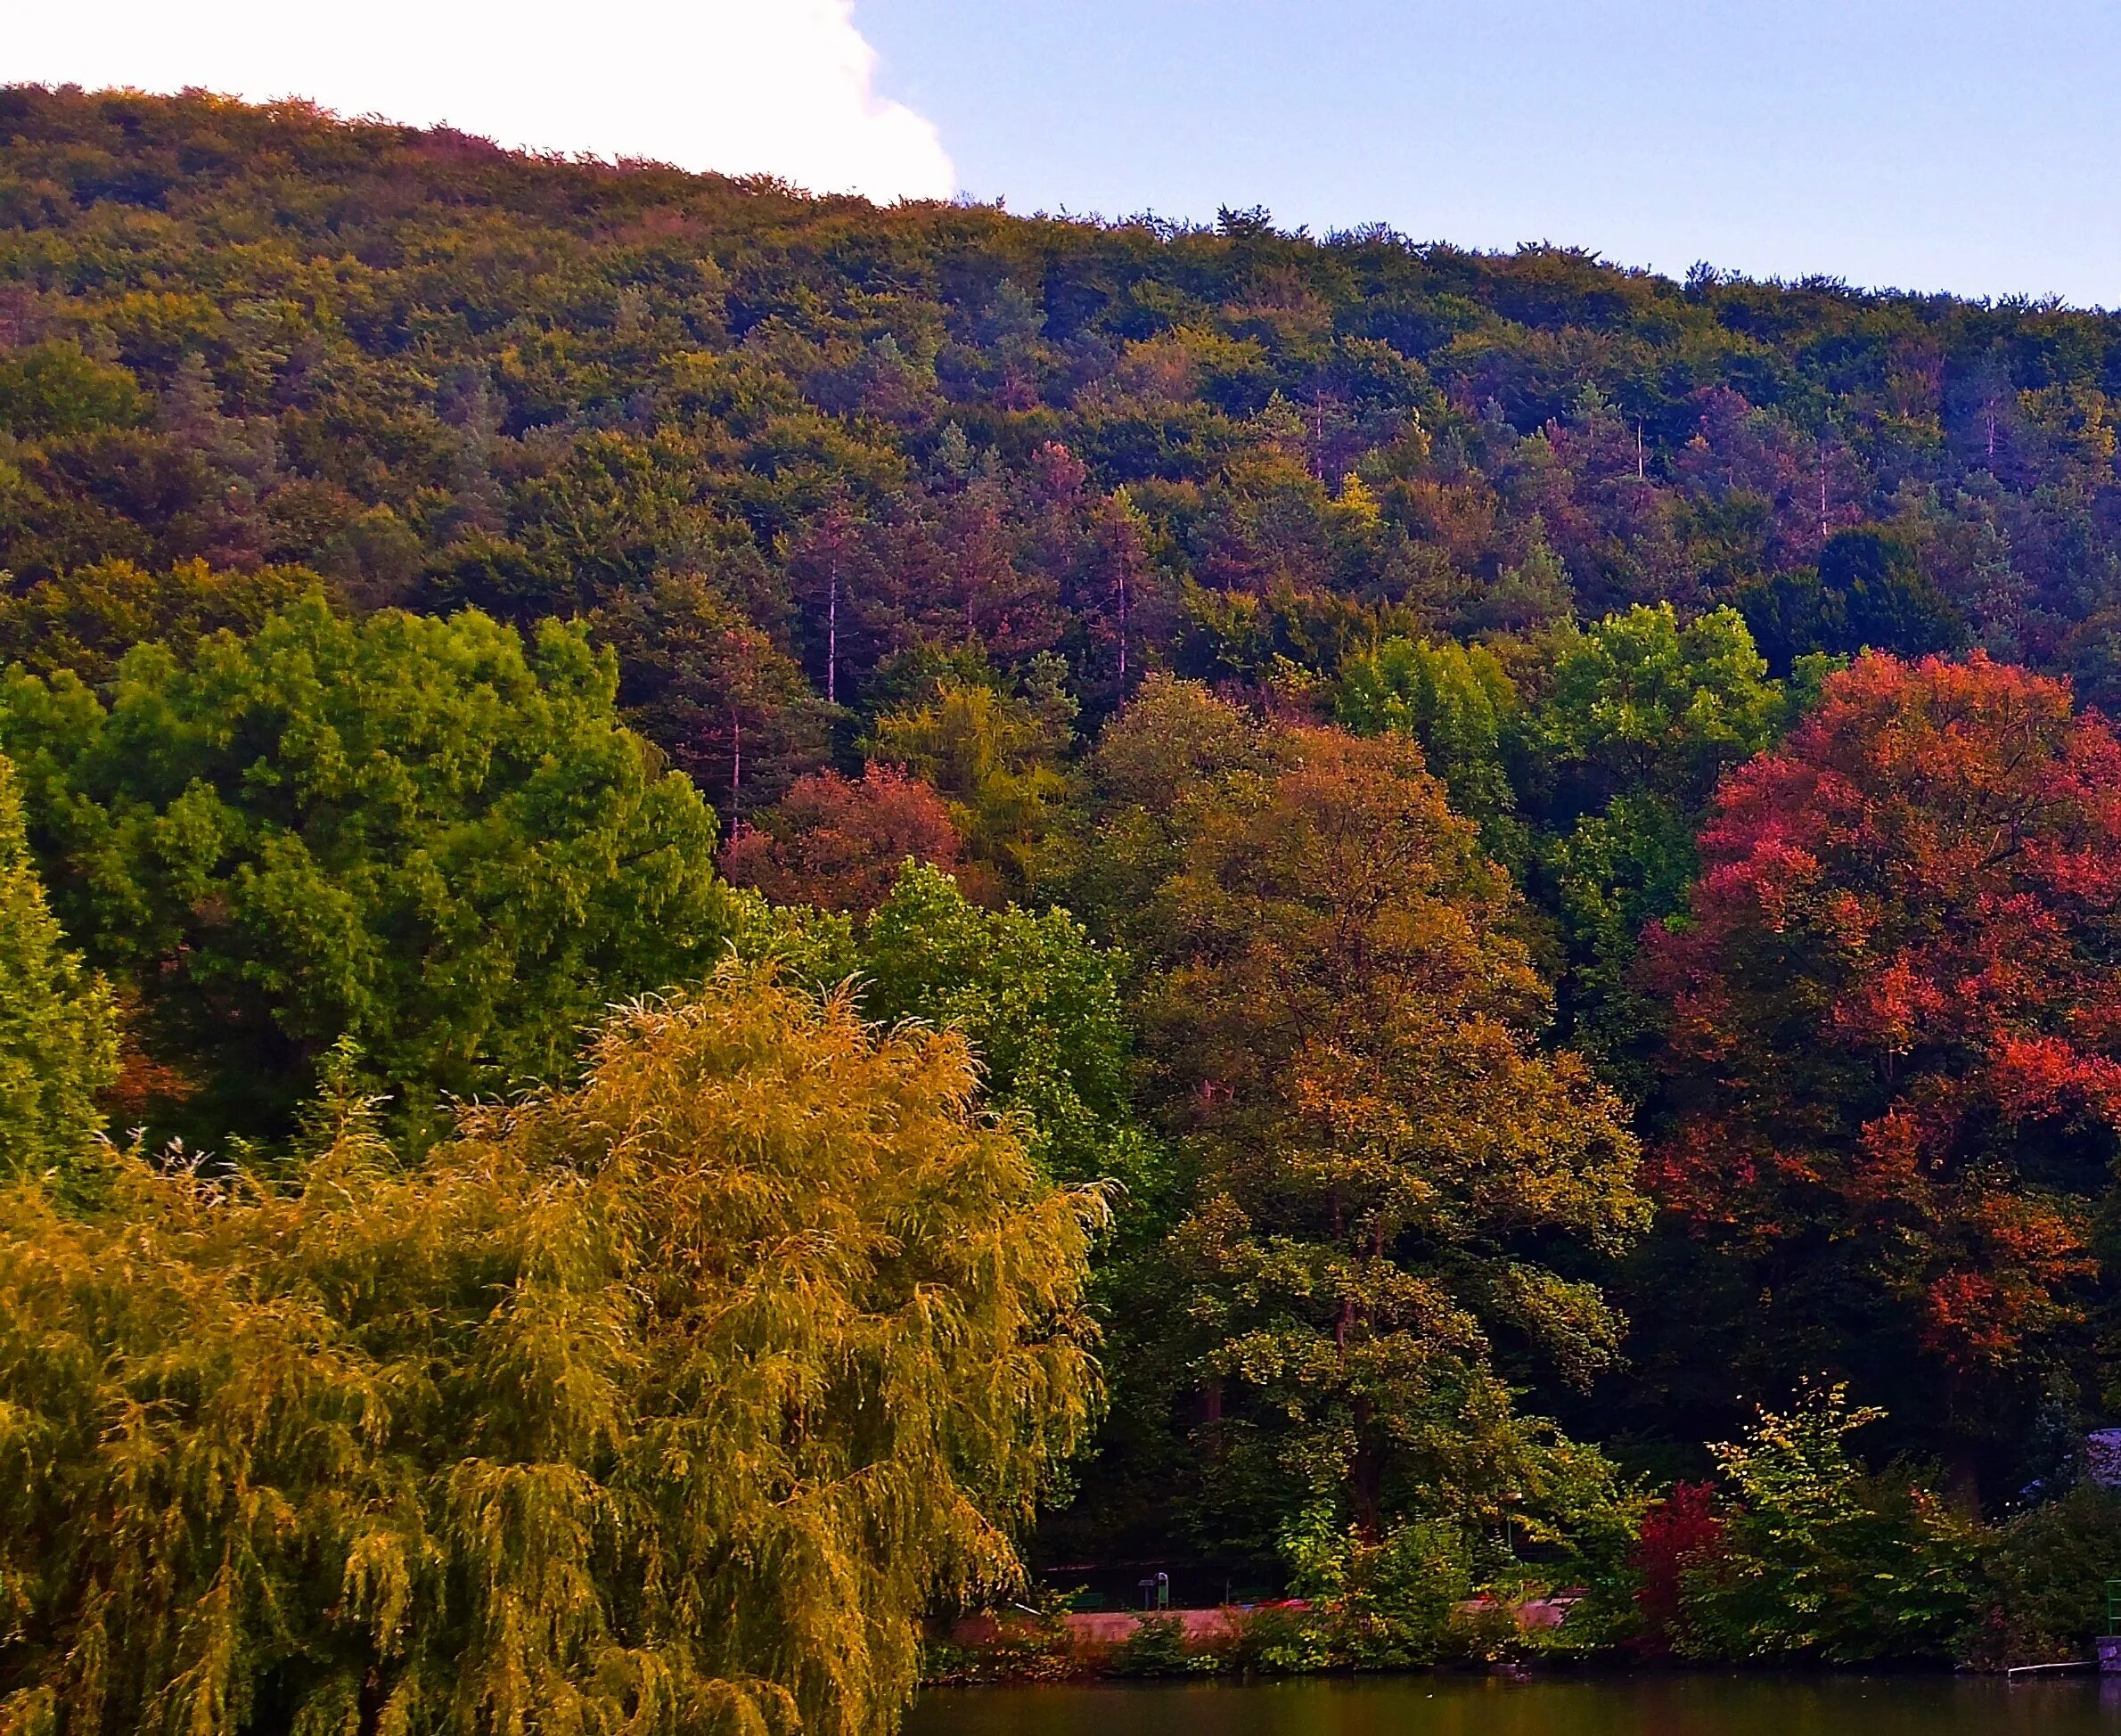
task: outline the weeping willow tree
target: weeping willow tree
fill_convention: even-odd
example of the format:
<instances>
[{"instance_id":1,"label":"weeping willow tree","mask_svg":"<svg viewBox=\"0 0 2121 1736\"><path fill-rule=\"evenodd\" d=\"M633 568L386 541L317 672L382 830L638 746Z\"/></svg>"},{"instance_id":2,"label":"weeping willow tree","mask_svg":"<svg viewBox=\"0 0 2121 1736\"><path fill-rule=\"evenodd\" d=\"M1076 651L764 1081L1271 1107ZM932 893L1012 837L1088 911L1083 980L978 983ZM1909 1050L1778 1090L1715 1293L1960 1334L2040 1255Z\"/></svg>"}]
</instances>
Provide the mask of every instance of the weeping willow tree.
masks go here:
<instances>
[{"instance_id":1,"label":"weeping willow tree","mask_svg":"<svg viewBox=\"0 0 2121 1736\"><path fill-rule=\"evenodd\" d=\"M513 1107L466 1111L454 1138L412 1172L395 1163L361 1101L332 1101L299 1190L165 1173L120 1156L103 1213L70 1219L27 1184L0 1206L0 1731L70 1736L122 1732L871 1732L889 1728L912 1691L921 1606L1005 1583L1018 1570L1011 1535L1089 1421L1097 1383L1080 1296L1095 1199L1040 1182L1016 1129L980 1118L970 1053L953 1034L865 1029L844 999L818 1002L732 964L692 998L623 1011L595 1038L585 1083Z\"/></svg>"}]
</instances>

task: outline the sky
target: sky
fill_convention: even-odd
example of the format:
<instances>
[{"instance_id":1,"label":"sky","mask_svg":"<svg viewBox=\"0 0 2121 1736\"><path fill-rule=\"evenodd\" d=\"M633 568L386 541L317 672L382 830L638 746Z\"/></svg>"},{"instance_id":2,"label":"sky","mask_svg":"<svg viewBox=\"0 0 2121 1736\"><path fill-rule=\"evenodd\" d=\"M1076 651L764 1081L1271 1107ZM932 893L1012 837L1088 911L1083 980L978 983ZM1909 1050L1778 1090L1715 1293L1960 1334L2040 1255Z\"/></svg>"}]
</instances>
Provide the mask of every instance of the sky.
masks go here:
<instances>
[{"instance_id":1,"label":"sky","mask_svg":"<svg viewBox=\"0 0 2121 1736\"><path fill-rule=\"evenodd\" d=\"M1030 209L1213 220L1218 206L1265 206L1281 225L1324 231L1380 221L1413 238L1486 248L1552 241L1678 275L1697 259L1755 276L1826 274L1860 284L2121 306L2121 7L2112 0L86 0L27 10L0 30L0 78L172 89L196 83L251 97L303 94L343 111L456 125L511 144L647 157L884 198L965 195Z\"/></svg>"}]
</instances>

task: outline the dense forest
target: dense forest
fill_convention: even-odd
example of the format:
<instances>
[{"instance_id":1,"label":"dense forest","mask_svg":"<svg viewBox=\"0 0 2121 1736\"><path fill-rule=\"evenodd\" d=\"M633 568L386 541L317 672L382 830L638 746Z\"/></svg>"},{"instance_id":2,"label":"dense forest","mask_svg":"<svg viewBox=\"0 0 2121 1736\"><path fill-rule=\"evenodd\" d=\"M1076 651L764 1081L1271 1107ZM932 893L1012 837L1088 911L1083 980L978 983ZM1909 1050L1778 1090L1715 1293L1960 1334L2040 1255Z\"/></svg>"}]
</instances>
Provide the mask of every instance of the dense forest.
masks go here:
<instances>
[{"instance_id":1,"label":"dense forest","mask_svg":"<svg viewBox=\"0 0 2121 1736\"><path fill-rule=\"evenodd\" d=\"M1510 1650L1715 1661L2025 1660L2081 1650L2121 1552L2121 864L2120 315L1691 273L1683 284L1550 247L1479 255L1372 229L1315 238L1232 209L1211 228L809 196L779 184L508 153L478 139L217 99L0 89L0 1731L887 1731L920 1676L921 1618L1168 1570L1186 1597L1294 1593L1257 1667L1407 1666ZM1551 1632L1472 1617L1563 1588L1584 1595Z\"/></svg>"}]
</instances>

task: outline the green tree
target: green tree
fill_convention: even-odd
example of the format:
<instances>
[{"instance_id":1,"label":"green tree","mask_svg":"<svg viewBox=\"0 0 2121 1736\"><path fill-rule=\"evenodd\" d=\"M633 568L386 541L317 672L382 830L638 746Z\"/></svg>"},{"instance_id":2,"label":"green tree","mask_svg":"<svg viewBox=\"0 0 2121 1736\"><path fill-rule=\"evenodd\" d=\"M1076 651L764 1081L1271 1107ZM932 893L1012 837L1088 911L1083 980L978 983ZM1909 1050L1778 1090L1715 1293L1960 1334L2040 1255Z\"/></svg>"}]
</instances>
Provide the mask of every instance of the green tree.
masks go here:
<instances>
[{"instance_id":1,"label":"green tree","mask_svg":"<svg viewBox=\"0 0 2121 1736\"><path fill-rule=\"evenodd\" d=\"M666 574L644 589L628 589L611 597L590 618L596 638L617 651L620 674L619 696L628 718L733 820L770 807L801 774L815 770L824 757L830 710L813 693L798 665L706 578L695 574Z\"/></svg>"},{"instance_id":2,"label":"green tree","mask_svg":"<svg viewBox=\"0 0 2121 1736\"><path fill-rule=\"evenodd\" d=\"M1870 527L1838 532L1824 545L1817 567L1758 576L1739 588L1735 600L1775 672L1787 675L1808 654L1852 655L1870 649L1904 657L1963 651L1970 639L1966 619L1926 569L1918 546L1901 532Z\"/></svg>"},{"instance_id":3,"label":"green tree","mask_svg":"<svg viewBox=\"0 0 2121 1736\"><path fill-rule=\"evenodd\" d=\"M842 996L821 1003L758 970L726 963L695 997L626 1008L602 1027L578 1087L462 1114L454 1137L414 1167L393 1159L363 1101L337 1091L316 1117L323 1139L299 1189L224 1185L118 1156L104 1210L70 1220L35 1186L16 1187L0 1214L0 1725L82 1736L137 1732L420 1731L451 1736L559 1730L883 1736L912 1695L922 1609L1014 1581L1013 1536L1086 1425L1097 1388L1081 1294L1097 1200L1044 1182L1015 1132L971 1111L977 1076L962 1037L910 1028L879 1035Z\"/></svg>"},{"instance_id":4,"label":"green tree","mask_svg":"<svg viewBox=\"0 0 2121 1736\"><path fill-rule=\"evenodd\" d=\"M1694 836L1720 775L1774 742L1789 722L1790 701L1783 684L1771 679L1740 615L1725 607L1683 624L1668 603L1612 615L1565 642L1548 691L1526 720L1527 758L1543 786L1535 797L1545 823L1543 872L1561 919L1570 966L1566 1005L1582 1041L1622 1077L1638 1084L1650 1011L1627 984L1643 928L1680 908L1699 865Z\"/></svg>"},{"instance_id":5,"label":"green tree","mask_svg":"<svg viewBox=\"0 0 2121 1736\"><path fill-rule=\"evenodd\" d=\"M313 600L291 605L248 638L213 635L186 660L155 644L127 654L107 705L69 671L45 680L15 670L0 684L0 741L14 755L54 907L79 946L140 1003L139 1035L151 1058L176 1069L196 1096L182 1111L164 1101L154 1125L194 1133L283 1133L321 1057L342 1035L359 1044L370 1076L414 1126L430 1119L440 1093L490 1092L564 1073L581 1028L613 999L673 983L706 968L723 928L711 815L683 776L658 774L651 751L617 720L614 669L575 629L548 626L528 657L516 633L473 612L442 621L388 612L352 623Z\"/></svg>"},{"instance_id":6,"label":"green tree","mask_svg":"<svg viewBox=\"0 0 2121 1736\"><path fill-rule=\"evenodd\" d=\"M254 632L275 610L321 587L319 577L302 569L269 567L240 571L215 571L202 561L181 561L166 573L150 573L129 561L112 559L40 581L18 593L0 594L0 662L16 662L43 676L69 668L94 687L109 683L123 654L135 644L157 641L185 654L206 635L221 628Z\"/></svg>"},{"instance_id":7,"label":"green tree","mask_svg":"<svg viewBox=\"0 0 2121 1736\"><path fill-rule=\"evenodd\" d=\"M965 849L970 883L985 902L1028 892L1041 872L1049 842L1072 787L1061 759L1072 738L1076 706L1058 683L1066 667L1057 658L1040 657L1022 693L1005 693L988 684L945 677L935 680L923 701L880 715L867 749L872 760L902 766L942 793Z\"/></svg>"},{"instance_id":8,"label":"green tree","mask_svg":"<svg viewBox=\"0 0 2121 1736\"><path fill-rule=\"evenodd\" d=\"M1466 611L1466 626L1479 631L1525 634L1571 619L1575 611L1574 590L1566 564L1548 542L1544 522L1535 512L1528 528L1527 545L1520 563L1502 568L1495 579L1478 593Z\"/></svg>"},{"instance_id":9,"label":"green tree","mask_svg":"<svg viewBox=\"0 0 2121 1736\"><path fill-rule=\"evenodd\" d=\"M1819 577L1827 593L1844 598L1845 640L1822 649L1848 653L1873 650L1907 658L1965 650L1969 637L1965 620L1925 569L1919 550L1902 534L1868 528L1841 532L1830 538L1820 555Z\"/></svg>"},{"instance_id":10,"label":"green tree","mask_svg":"<svg viewBox=\"0 0 2121 1736\"><path fill-rule=\"evenodd\" d=\"M863 1006L872 1017L890 1020L911 1016L963 1030L981 1064L987 1093L996 1107L1027 1116L1028 1148L1049 1175L1069 1183L1116 1179L1125 1190L1118 1209L1133 1221L1165 1204L1167 1179L1159 1172L1156 1148L1133 1114L1129 1094L1133 1036L1120 993L1126 961L1095 944L1066 910L982 909L970 902L949 875L910 862L863 930L857 955L864 983Z\"/></svg>"},{"instance_id":11,"label":"green tree","mask_svg":"<svg viewBox=\"0 0 2121 1736\"><path fill-rule=\"evenodd\" d=\"M1429 770L1445 782L1458 811L1479 823L1492 849L1511 839L1516 802L1506 761L1506 739L1518 710L1515 687L1499 659L1486 646L1466 646L1449 641L1434 644L1396 636L1342 664L1337 710L1339 721L1359 735L1395 732L1419 741Z\"/></svg>"},{"instance_id":12,"label":"green tree","mask_svg":"<svg viewBox=\"0 0 2121 1736\"><path fill-rule=\"evenodd\" d=\"M123 366L87 356L75 342L48 340L0 356L0 428L20 437L68 436L103 428L130 426L143 419L147 403L134 375Z\"/></svg>"},{"instance_id":13,"label":"green tree","mask_svg":"<svg viewBox=\"0 0 2121 1736\"><path fill-rule=\"evenodd\" d=\"M117 1077L117 1048L110 992L66 946L29 854L12 766L0 757L0 1176L79 1163L103 1123L95 1097Z\"/></svg>"}]
</instances>

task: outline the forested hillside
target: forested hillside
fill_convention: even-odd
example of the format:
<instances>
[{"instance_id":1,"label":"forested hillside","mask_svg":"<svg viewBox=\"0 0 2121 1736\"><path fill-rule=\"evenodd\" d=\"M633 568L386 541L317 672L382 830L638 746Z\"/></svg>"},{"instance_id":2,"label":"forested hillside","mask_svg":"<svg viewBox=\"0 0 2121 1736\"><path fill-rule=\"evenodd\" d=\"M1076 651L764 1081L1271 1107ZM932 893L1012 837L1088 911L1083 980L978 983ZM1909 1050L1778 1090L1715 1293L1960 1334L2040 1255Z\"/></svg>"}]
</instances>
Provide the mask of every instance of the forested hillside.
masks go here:
<instances>
[{"instance_id":1,"label":"forested hillside","mask_svg":"<svg viewBox=\"0 0 2121 1736\"><path fill-rule=\"evenodd\" d=\"M1477 255L1372 229L1315 239L1232 209L1211 229L810 197L779 184L506 153L478 139L219 100L0 89L0 1731L119 1729L181 1713L237 1727L496 1729L579 1701L651 1728L884 1728L909 1689L915 1616L1014 1585L1015 1560L1304 1591L1320 1621L1270 1667L1422 1663L1466 1652L1468 1600L1589 1586L1562 1649L1737 1659L2044 1657L2087 1633L2121 1519L2084 1445L2121 1410L2121 315L1691 274L1683 284L1552 248ZM127 1565L145 1514L163 1516L152 1585ZM454 1702L437 1683L471 1655L496 1660Z\"/></svg>"},{"instance_id":2,"label":"forested hillside","mask_svg":"<svg viewBox=\"0 0 2121 1736\"><path fill-rule=\"evenodd\" d=\"M2107 689L2117 520L2107 397L2121 359L2121 323L2090 313L1723 281L1705 268L1683 285L1556 250L1479 257L1367 231L1314 242L1235 211L1211 232L1015 218L986 208L869 206L656 169L526 160L466 139L195 101L111 100L15 90L3 110L9 460L0 554L20 587L78 575L9 623L12 648L126 588L121 561L152 572L310 566L356 605L479 606L513 619L605 610L635 696L719 804L761 805L815 753L828 702L869 717L916 648L973 646L1003 673L1053 651L1094 712L1151 667L1264 681L1282 657L1326 676L1378 632L1515 634L1644 602L1739 605L1776 672L1807 649L1986 650ZM732 795L735 722L755 733L749 791ZM1840 548L1821 565L1829 538L1858 528L1888 539Z\"/></svg>"}]
</instances>

